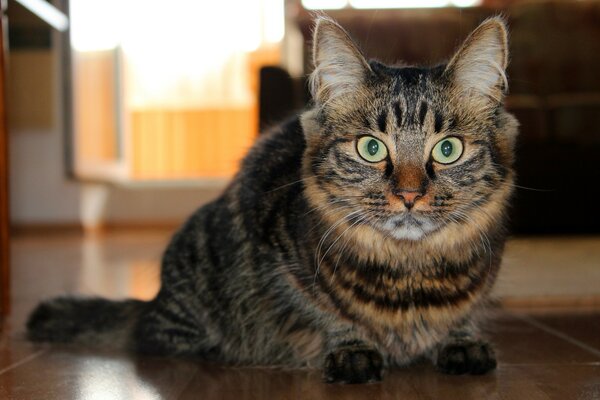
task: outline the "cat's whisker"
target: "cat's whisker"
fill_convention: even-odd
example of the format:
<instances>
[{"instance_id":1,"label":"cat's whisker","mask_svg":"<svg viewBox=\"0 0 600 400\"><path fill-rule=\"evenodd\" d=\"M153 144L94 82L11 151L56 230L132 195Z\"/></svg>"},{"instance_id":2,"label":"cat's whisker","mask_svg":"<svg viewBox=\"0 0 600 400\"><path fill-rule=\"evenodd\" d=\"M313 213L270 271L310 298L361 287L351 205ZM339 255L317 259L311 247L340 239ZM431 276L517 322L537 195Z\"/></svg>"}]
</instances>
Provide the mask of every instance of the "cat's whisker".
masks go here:
<instances>
[{"instance_id":1,"label":"cat's whisker","mask_svg":"<svg viewBox=\"0 0 600 400\"><path fill-rule=\"evenodd\" d=\"M533 191L540 192L554 192L557 190L555 189L549 189L537 188L529 187L513 183L507 182L503 183L506 184L511 187L518 189ZM489 160L489 164L494 167L504 169L505 167L497 163L490 161Z\"/></svg>"},{"instance_id":2,"label":"cat's whisker","mask_svg":"<svg viewBox=\"0 0 600 400\"><path fill-rule=\"evenodd\" d=\"M327 222L326 218L333 214L341 212L348 209L352 209L356 206L350 204L350 200L354 198L364 198L364 196L356 196L348 195L341 198L336 199L328 201L327 204L322 205L314 207L310 210L301 215L302 217L306 216L312 213L322 210L327 210L319 215L321 218L315 224L307 233L312 233L315 229ZM333 206L340 203L347 203L340 206Z\"/></svg>"},{"instance_id":3,"label":"cat's whisker","mask_svg":"<svg viewBox=\"0 0 600 400\"><path fill-rule=\"evenodd\" d=\"M483 227L477 222L473 220L470 216L459 210L455 210L456 215L459 216L462 221L466 223L470 223L474 224L477 228L481 243L484 253L487 253L489 256L490 269L491 268L493 253L491 243ZM483 213L487 215L486 211L481 208L482 207L477 206Z\"/></svg>"},{"instance_id":4,"label":"cat's whisker","mask_svg":"<svg viewBox=\"0 0 600 400\"><path fill-rule=\"evenodd\" d=\"M343 203L347 201L345 198L340 198L338 199L331 200L324 204L320 205L312 208L308 211L303 214L302 213L302 217L306 216L316 211L329 208L334 205L338 203Z\"/></svg>"},{"instance_id":5,"label":"cat's whisker","mask_svg":"<svg viewBox=\"0 0 600 400\"><path fill-rule=\"evenodd\" d=\"M343 218L342 218L335 223L330 226L323 235L317 245L315 253L315 274L313 280L313 289L315 286L316 282L319 272L319 268L320 266L318 262L320 253L323 245L330 233L334 230L339 226L345 222L352 216L356 214L361 212L361 210L357 210L348 214Z\"/></svg>"},{"instance_id":6,"label":"cat's whisker","mask_svg":"<svg viewBox=\"0 0 600 400\"><path fill-rule=\"evenodd\" d=\"M306 178L299 179L295 181L291 182L285 184L270 190L263 192L265 194L271 193L282 189L296 184L301 182L308 181L306 180L313 178L311 177L304 177Z\"/></svg>"},{"instance_id":7,"label":"cat's whisker","mask_svg":"<svg viewBox=\"0 0 600 400\"><path fill-rule=\"evenodd\" d=\"M349 237L344 243L342 247L342 248L339 249L337 259L336 257L336 262L334 266L333 272L330 280L330 284L333 283L336 271L337 271L337 268L342 256L344 253L346 249L347 245L350 241Z\"/></svg>"},{"instance_id":8,"label":"cat's whisker","mask_svg":"<svg viewBox=\"0 0 600 400\"><path fill-rule=\"evenodd\" d=\"M335 206L335 208L330 209L325 212L320 214L320 218L316 221L311 229L306 233L309 234L313 232L324 224L329 222L326 218L334 214L353 209L351 206L345 205L340 206ZM323 208L331 208L331 206L323 206Z\"/></svg>"},{"instance_id":9,"label":"cat's whisker","mask_svg":"<svg viewBox=\"0 0 600 400\"><path fill-rule=\"evenodd\" d=\"M360 196L344 195L346 196L342 197L336 199L330 200L325 204L320 205L312 208L308 211L301 215L303 216L303 217L318 210L330 208L330 204L331 205L339 203L347 203L348 208L354 206L349 202L354 198L362 198L365 196Z\"/></svg>"},{"instance_id":10,"label":"cat's whisker","mask_svg":"<svg viewBox=\"0 0 600 400\"><path fill-rule=\"evenodd\" d=\"M336 261L330 281L331 284L333 282L338 265L342 255L344 252L347 246L350 241L350 238L347 238L342 247L338 251L338 256L336 260ZM372 216L368 214L372 214L369 210L365 210L365 212L362 219L356 222L359 223L363 223L364 221L368 221ZM354 225L350 227L352 227L357 224L352 224ZM340 237L343 236L344 232Z\"/></svg>"},{"instance_id":11,"label":"cat's whisker","mask_svg":"<svg viewBox=\"0 0 600 400\"><path fill-rule=\"evenodd\" d=\"M322 247L329 234L339 226L345 222L354 218L355 215L361 212L361 210L355 210L337 221L328 228L321 238L316 248L315 261L316 263L318 260L318 255L322 249Z\"/></svg>"},{"instance_id":12,"label":"cat's whisker","mask_svg":"<svg viewBox=\"0 0 600 400\"><path fill-rule=\"evenodd\" d=\"M319 267L326 257L329 252L342 237L352 228L359 223L360 223L365 220L369 216L359 214L358 219L346 228L332 243L327 250L320 259L319 262Z\"/></svg>"},{"instance_id":13,"label":"cat's whisker","mask_svg":"<svg viewBox=\"0 0 600 400\"><path fill-rule=\"evenodd\" d=\"M478 224L477 224L480 234L483 235L487 243L488 248L489 260L489 270L491 270L492 266L493 256L493 252L491 243L485 229ZM476 205L476 208L481 212L487 216L490 220L493 220L492 216L490 216L488 212L480 206Z\"/></svg>"},{"instance_id":14,"label":"cat's whisker","mask_svg":"<svg viewBox=\"0 0 600 400\"><path fill-rule=\"evenodd\" d=\"M511 186L517 189L527 190L531 191L540 192L554 192L557 190L555 189L545 189L528 187L520 185L514 184L513 184L509 186Z\"/></svg>"}]
</instances>

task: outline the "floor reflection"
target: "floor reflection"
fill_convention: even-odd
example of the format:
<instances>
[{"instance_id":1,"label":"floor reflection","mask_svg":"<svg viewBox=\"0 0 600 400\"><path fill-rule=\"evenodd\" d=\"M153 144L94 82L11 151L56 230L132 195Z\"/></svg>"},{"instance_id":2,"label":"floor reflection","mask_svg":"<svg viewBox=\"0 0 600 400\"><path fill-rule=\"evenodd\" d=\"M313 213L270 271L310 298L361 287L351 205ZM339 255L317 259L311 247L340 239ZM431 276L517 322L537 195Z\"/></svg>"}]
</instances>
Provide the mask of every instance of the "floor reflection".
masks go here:
<instances>
[{"instance_id":1,"label":"floor reflection","mask_svg":"<svg viewBox=\"0 0 600 400\"><path fill-rule=\"evenodd\" d=\"M79 287L88 292L100 291L109 293L112 298L131 297L146 300L150 299L157 293L159 286L160 262L160 255L156 256L156 251L152 251L153 256L136 252L128 253L114 253L104 237L91 236L85 237L82 243L82 260L79 278Z\"/></svg>"},{"instance_id":2,"label":"floor reflection","mask_svg":"<svg viewBox=\"0 0 600 400\"><path fill-rule=\"evenodd\" d=\"M116 399L149 400L159 400L164 398L158 392L152 385L146 383L137 377L135 362L126 359L95 356L91 355L78 360L77 367L80 371L76 385L76 396L81 399L96 400Z\"/></svg>"}]
</instances>

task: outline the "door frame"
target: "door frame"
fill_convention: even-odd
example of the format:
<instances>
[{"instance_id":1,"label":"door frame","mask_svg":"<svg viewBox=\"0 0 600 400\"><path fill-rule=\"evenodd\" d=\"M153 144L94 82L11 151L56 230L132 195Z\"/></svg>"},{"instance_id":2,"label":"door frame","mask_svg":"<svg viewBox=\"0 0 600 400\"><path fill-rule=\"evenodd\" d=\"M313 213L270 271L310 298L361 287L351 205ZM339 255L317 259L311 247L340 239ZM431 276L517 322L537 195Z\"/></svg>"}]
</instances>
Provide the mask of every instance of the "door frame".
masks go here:
<instances>
[{"instance_id":1,"label":"door frame","mask_svg":"<svg viewBox=\"0 0 600 400\"><path fill-rule=\"evenodd\" d=\"M7 44L7 37L6 33L7 23L5 12L6 8L6 1L0 0L0 313L5 314L9 312L10 288L10 243L9 236L10 232L9 201L9 185L8 134L6 115L6 66Z\"/></svg>"}]
</instances>

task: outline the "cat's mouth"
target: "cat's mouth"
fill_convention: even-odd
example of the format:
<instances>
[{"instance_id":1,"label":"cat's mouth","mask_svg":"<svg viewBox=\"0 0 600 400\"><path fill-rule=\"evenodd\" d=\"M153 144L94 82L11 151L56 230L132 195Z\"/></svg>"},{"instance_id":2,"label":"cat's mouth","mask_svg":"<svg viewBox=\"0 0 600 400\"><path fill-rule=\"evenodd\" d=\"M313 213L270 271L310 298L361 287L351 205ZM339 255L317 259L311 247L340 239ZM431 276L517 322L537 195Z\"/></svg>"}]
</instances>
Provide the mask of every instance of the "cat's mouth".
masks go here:
<instances>
[{"instance_id":1,"label":"cat's mouth","mask_svg":"<svg viewBox=\"0 0 600 400\"><path fill-rule=\"evenodd\" d=\"M439 224L433 221L428 217L409 212L407 212L393 216L383 223L381 228L393 237L400 240L420 240L428 234L433 232L439 229Z\"/></svg>"},{"instance_id":2,"label":"cat's mouth","mask_svg":"<svg viewBox=\"0 0 600 400\"><path fill-rule=\"evenodd\" d=\"M410 213L404 213L401 217L401 218L394 217L391 222L398 228L405 226L414 226L419 227L423 226L424 222L419 218L414 215L416 214Z\"/></svg>"}]
</instances>

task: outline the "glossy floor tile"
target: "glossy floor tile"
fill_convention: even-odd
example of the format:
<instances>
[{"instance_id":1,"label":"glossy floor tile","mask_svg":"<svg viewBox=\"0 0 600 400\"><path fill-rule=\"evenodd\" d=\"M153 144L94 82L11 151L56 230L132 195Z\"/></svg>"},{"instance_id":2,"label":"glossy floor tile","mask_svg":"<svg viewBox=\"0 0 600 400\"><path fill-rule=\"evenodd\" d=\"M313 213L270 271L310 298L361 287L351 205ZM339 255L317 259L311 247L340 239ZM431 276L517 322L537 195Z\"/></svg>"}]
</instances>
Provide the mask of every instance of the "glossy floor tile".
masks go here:
<instances>
[{"instance_id":1,"label":"glossy floor tile","mask_svg":"<svg viewBox=\"0 0 600 400\"><path fill-rule=\"evenodd\" d=\"M449 376L438 374L430 364L424 363L388 372L383 383L364 385L329 385L322 383L319 371L311 370L290 371L264 368L233 368L190 360L151 357L62 346L34 345L23 339L23 324L28 313L39 300L62 293L106 296L111 298L132 297L149 299L157 292L160 257L171 232L131 232L84 238L75 235L20 237L13 240L13 309L11 314L2 320L0 339L0 399L236 399L457 399L600 399L600 309L497 309L492 312L485 330L496 346L499 365L497 371L484 376ZM528 242L538 249L556 247L555 239L545 244L541 239L520 239L511 246L523 249ZM518 296L527 295L522 290L533 277L527 270L510 276L519 283ZM588 262L597 254L589 251L589 242L572 245L584 250L582 258ZM534 256L520 250L519 257L523 269ZM514 264L508 270L519 268Z\"/></svg>"}]
</instances>

